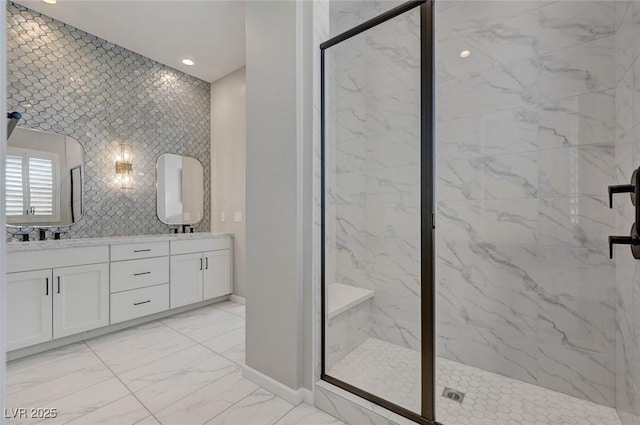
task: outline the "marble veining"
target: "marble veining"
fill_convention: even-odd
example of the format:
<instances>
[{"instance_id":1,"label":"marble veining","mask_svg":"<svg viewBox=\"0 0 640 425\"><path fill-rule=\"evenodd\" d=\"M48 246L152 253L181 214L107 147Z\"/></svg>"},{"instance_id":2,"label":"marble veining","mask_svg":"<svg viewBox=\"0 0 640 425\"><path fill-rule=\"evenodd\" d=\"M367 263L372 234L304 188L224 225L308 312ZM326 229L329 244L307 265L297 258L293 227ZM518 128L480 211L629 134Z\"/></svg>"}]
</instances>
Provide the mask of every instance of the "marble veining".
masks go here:
<instances>
[{"instance_id":1,"label":"marble veining","mask_svg":"<svg viewBox=\"0 0 640 425\"><path fill-rule=\"evenodd\" d=\"M420 91L415 89L420 86L419 34L419 13L417 9L381 25L366 35L357 36L326 51L327 79L327 158L328 175L326 216L327 240L327 276L330 281L375 291L374 298L361 307L329 320L326 351L332 364L339 360L369 336L374 335L379 338L412 347L420 346L420 240L420 192L415 183L420 177ZM366 4L366 9L356 2L334 2L330 4L330 23L340 26L354 24L373 10L387 10L393 3L373 1Z\"/></svg>"},{"instance_id":2,"label":"marble veining","mask_svg":"<svg viewBox=\"0 0 640 425\"><path fill-rule=\"evenodd\" d=\"M639 96L634 88L640 74L635 47L620 44L637 42L638 2L441 1L435 3L436 233L437 347L440 367L449 363L453 377L466 367L484 374L482 379L510 389L506 403L524 410L513 412L484 408L494 401L484 400L464 405L465 414L454 414L447 400L436 400L442 423L465 423L620 424L613 409L622 391L627 401L620 416L632 417L638 406L634 376L640 376L640 334L633 329L636 291L628 284L639 275L632 262L619 272L618 261L628 253L628 247L616 248L616 263L608 259L607 235L628 231L627 221L632 215L627 199L616 198L616 212L609 209L605 186L627 181L638 154L636 146ZM374 289L382 302L372 304L365 329L370 337L408 350L419 347L418 306L411 303L419 294L419 280L411 277L421 256L413 214L417 214L418 173L412 171L418 151L411 141L415 112L408 106L417 99L405 95L394 74L411 81L409 71L393 73L386 58L377 62L371 48L382 44L352 39L347 49L328 57L328 116L328 148L327 271L339 282ZM334 35L385 9L380 2L331 3L329 27ZM317 404L348 422L389 424L389 414L368 414L321 389ZM533 398L549 416L526 416ZM352 373L344 366L345 377L365 386L366 373ZM403 389L383 394L400 401ZM352 358L351 354L336 356L338 364ZM459 52L469 49L472 56L460 59ZM418 50L402 49L397 54L417 54ZM384 97L394 90L398 93L392 100ZM338 339L348 334L344 329L335 334ZM559 411L548 407L560 400ZM389 389L397 384L389 377ZM369 362L380 360L372 353Z\"/></svg>"},{"instance_id":3,"label":"marble veining","mask_svg":"<svg viewBox=\"0 0 640 425\"><path fill-rule=\"evenodd\" d=\"M435 7L436 66L436 190L437 204L436 259L438 348L439 356L609 406L615 406L615 388L616 294L611 277L615 267L608 257L607 237L615 232L616 215L608 206L605 187L617 181L617 134L628 135L632 126L633 74L624 89L617 89L616 61L630 67L630 62L616 59L618 41L633 38L616 34L616 20L621 27L634 20L617 15L615 1L553 2L443 1ZM469 58L459 58L459 51L469 49Z\"/></svg>"},{"instance_id":4,"label":"marble veining","mask_svg":"<svg viewBox=\"0 0 640 425\"><path fill-rule=\"evenodd\" d=\"M171 424L182 425L221 424L286 425L303 423L307 425L344 425L340 420L304 403L295 407L282 399L242 377L241 368L245 359L237 354L244 351L244 305L228 301L198 309L85 341L9 362L7 368L7 408L53 406L59 411L57 419L7 419L8 424L61 423L95 425ZM241 327L210 328L211 322L239 321ZM206 336L191 332L194 328L210 329ZM230 349L226 348L237 341L236 335L242 336L241 341ZM229 344L219 344L225 338ZM215 339L217 343L207 344Z\"/></svg>"}]
</instances>

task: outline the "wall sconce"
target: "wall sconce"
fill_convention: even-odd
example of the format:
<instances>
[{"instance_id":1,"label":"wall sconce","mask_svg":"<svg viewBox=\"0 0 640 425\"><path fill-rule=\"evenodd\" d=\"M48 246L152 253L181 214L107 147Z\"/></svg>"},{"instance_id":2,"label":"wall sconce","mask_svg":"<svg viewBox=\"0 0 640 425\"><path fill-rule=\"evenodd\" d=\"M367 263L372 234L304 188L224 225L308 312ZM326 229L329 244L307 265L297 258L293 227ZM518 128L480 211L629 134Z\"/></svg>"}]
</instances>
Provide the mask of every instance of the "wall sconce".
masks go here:
<instances>
[{"instance_id":1,"label":"wall sconce","mask_svg":"<svg viewBox=\"0 0 640 425\"><path fill-rule=\"evenodd\" d=\"M116 178L119 183L122 189L133 189L132 157L132 149L131 145L120 144L120 154L116 158L115 169L116 167Z\"/></svg>"}]
</instances>

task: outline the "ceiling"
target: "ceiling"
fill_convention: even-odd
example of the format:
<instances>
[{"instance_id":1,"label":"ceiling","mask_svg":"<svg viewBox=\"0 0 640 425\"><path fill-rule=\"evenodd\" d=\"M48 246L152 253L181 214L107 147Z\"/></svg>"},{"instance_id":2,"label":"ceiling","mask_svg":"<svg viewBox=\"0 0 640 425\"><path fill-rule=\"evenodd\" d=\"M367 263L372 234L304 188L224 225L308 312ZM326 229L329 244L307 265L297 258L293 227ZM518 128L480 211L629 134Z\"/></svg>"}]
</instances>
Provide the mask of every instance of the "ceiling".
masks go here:
<instances>
[{"instance_id":1,"label":"ceiling","mask_svg":"<svg viewBox=\"0 0 640 425\"><path fill-rule=\"evenodd\" d=\"M214 81L243 66L245 59L244 0L221 0L174 0L170 1L154 0L59 0L52 5L39 0L16 0L17 3L162 63L208 82ZM184 58L192 59L196 65L188 66L181 63Z\"/></svg>"}]
</instances>

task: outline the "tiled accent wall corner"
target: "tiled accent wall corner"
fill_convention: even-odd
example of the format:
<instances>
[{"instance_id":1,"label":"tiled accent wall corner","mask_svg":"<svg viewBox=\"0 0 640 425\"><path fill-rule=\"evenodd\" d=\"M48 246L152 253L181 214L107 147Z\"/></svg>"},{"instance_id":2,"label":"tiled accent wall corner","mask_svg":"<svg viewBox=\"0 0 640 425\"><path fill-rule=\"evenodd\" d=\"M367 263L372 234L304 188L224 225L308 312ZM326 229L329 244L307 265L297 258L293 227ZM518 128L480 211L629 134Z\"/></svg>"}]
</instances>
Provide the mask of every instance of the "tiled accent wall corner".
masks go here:
<instances>
[{"instance_id":1,"label":"tiled accent wall corner","mask_svg":"<svg viewBox=\"0 0 640 425\"><path fill-rule=\"evenodd\" d=\"M172 153L196 157L203 163L205 193L204 218L196 227L196 231L210 231L210 84L166 66L102 39L13 3L7 3L8 31L8 109L23 113L20 126L68 135L80 142L85 150L84 215L81 221L71 227L65 237L97 237L104 236L167 233L170 228L158 220L156 213L155 162L162 153ZM120 143L132 144L134 163L134 190L121 190L115 182L114 161Z\"/></svg>"}]
</instances>

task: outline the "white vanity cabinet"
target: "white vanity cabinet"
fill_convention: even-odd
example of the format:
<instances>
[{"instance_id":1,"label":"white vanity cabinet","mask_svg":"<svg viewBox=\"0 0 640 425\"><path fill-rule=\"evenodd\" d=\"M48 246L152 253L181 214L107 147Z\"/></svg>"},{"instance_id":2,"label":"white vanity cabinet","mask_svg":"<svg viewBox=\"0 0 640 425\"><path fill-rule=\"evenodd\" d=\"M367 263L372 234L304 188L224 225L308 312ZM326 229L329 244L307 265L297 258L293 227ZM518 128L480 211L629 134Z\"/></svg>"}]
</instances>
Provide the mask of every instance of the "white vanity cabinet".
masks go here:
<instances>
[{"instance_id":1,"label":"white vanity cabinet","mask_svg":"<svg viewBox=\"0 0 640 425\"><path fill-rule=\"evenodd\" d=\"M109 308L108 247L89 247L84 249L78 248L21 252L10 252L7 256L7 313L8 347L9 351L109 325Z\"/></svg>"},{"instance_id":2,"label":"white vanity cabinet","mask_svg":"<svg viewBox=\"0 0 640 425\"><path fill-rule=\"evenodd\" d=\"M203 301L203 278L204 260L202 253L171 255L171 288L170 307L174 308Z\"/></svg>"},{"instance_id":3,"label":"white vanity cabinet","mask_svg":"<svg viewBox=\"0 0 640 425\"><path fill-rule=\"evenodd\" d=\"M221 296L227 295L232 293L231 275L231 258L230 249L224 249L226 250L210 251L204 253L204 263L203 295L205 300Z\"/></svg>"},{"instance_id":4,"label":"white vanity cabinet","mask_svg":"<svg viewBox=\"0 0 640 425\"><path fill-rule=\"evenodd\" d=\"M109 267L108 263L95 264L53 269L53 338L59 338L109 325Z\"/></svg>"},{"instance_id":5,"label":"white vanity cabinet","mask_svg":"<svg viewBox=\"0 0 640 425\"><path fill-rule=\"evenodd\" d=\"M52 340L52 269L34 271L13 273L7 274L6 297L7 297L6 308L7 351L13 350Z\"/></svg>"},{"instance_id":6,"label":"white vanity cabinet","mask_svg":"<svg viewBox=\"0 0 640 425\"><path fill-rule=\"evenodd\" d=\"M106 333L110 326L152 315L170 315L173 308L184 307L177 311L199 306L204 301L232 294L231 235L196 234L192 235L162 235L145 237L92 239L18 243L10 244L7 256L6 321L8 351L20 350L16 355L21 355L60 344ZM36 348L22 349L51 341Z\"/></svg>"},{"instance_id":7,"label":"white vanity cabinet","mask_svg":"<svg viewBox=\"0 0 640 425\"><path fill-rule=\"evenodd\" d=\"M171 309L184 305L231 294L232 290L231 269L231 244L230 237L192 241L171 241Z\"/></svg>"}]
</instances>

